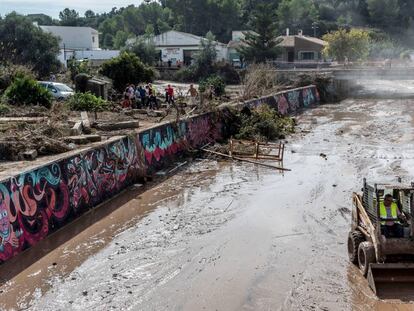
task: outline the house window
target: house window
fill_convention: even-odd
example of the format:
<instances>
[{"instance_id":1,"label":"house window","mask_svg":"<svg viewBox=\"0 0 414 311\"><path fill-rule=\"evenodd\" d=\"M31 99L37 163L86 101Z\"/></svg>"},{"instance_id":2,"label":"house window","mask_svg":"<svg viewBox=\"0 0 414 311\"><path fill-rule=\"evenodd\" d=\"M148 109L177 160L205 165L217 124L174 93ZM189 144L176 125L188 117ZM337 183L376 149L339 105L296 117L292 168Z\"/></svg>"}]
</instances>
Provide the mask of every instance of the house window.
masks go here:
<instances>
[{"instance_id":1,"label":"house window","mask_svg":"<svg viewBox=\"0 0 414 311\"><path fill-rule=\"evenodd\" d=\"M314 60L315 58L315 53L313 52L301 52L301 60Z\"/></svg>"},{"instance_id":2,"label":"house window","mask_svg":"<svg viewBox=\"0 0 414 311\"><path fill-rule=\"evenodd\" d=\"M95 43L95 38L96 37L92 36L92 42Z\"/></svg>"}]
</instances>

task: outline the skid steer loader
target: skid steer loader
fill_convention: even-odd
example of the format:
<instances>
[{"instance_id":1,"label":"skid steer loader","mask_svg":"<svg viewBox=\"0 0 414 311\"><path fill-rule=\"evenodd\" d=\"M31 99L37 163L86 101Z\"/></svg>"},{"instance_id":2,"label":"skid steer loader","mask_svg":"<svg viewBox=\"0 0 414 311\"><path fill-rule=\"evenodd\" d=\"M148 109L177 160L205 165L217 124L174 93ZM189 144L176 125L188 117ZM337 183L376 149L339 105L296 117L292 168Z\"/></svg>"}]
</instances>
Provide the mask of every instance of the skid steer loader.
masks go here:
<instances>
[{"instance_id":1,"label":"skid steer loader","mask_svg":"<svg viewBox=\"0 0 414 311\"><path fill-rule=\"evenodd\" d=\"M348 238L348 254L351 262L358 265L363 275L367 277L369 285L379 298L388 299L414 299L414 228L412 221L414 214L414 184L408 185L398 185L380 184L368 185L365 179L361 194L353 193L352 225ZM384 194L391 194L403 217L400 223L403 227L403 237L395 238L386 237L381 234L381 222L392 220L380 217L380 203L384 198Z\"/></svg>"}]
</instances>

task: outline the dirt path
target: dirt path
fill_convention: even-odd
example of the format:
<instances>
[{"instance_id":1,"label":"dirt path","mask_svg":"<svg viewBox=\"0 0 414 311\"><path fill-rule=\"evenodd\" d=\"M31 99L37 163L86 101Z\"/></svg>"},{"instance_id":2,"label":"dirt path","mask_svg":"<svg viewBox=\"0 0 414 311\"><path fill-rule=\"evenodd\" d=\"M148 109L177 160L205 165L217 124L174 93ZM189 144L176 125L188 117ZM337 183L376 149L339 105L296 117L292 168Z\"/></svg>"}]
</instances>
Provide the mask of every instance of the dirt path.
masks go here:
<instances>
[{"instance_id":1,"label":"dirt path","mask_svg":"<svg viewBox=\"0 0 414 311\"><path fill-rule=\"evenodd\" d=\"M28 268L1 287L0 305L8 309L17 303L20 308L30 307L34 310L301 310L412 310L414 306L397 302L377 301L356 268L348 263L346 251L346 240L349 227L352 192L360 190L363 176L374 181L395 181L398 175L409 181L414 168L413 115L411 101L359 101L347 100L338 105L327 105L307 112L298 118L299 133L289 141L285 166L293 170L283 175L273 171L244 164L226 164L209 161L198 162L151 190L142 194L131 192L125 202L115 201L106 205L117 204L123 205Z\"/></svg>"}]
</instances>

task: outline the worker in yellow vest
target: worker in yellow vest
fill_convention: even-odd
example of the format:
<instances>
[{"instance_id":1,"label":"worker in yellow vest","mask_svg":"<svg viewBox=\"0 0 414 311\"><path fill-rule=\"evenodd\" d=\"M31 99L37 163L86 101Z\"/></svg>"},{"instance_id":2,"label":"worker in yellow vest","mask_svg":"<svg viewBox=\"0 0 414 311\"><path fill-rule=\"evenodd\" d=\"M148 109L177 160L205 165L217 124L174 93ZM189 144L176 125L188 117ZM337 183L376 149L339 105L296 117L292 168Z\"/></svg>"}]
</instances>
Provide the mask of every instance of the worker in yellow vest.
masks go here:
<instances>
[{"instance_id":1,"label":"worker in yellow vest","mask_svg":"<svg viewBox=\"0 0 414 311\"><path fill-rule=\"evenodd\" d=\"M393 196L387 193L384 197L383 202L380 202L380 208L381 230L381 234L388 238L400 238L404 236L404 232L403 227L398 219L404 220L405 218L404 214L401 213L397 205L393 200Z\"/></svg>"}]
</instances>

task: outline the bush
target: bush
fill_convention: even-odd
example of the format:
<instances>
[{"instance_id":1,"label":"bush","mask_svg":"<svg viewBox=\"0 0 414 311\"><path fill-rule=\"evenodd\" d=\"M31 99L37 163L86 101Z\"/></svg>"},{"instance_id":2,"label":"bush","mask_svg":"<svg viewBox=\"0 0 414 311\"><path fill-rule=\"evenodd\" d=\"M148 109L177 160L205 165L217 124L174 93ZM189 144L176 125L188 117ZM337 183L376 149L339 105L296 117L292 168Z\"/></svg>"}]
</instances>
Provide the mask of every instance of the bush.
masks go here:
<instances>
[{"instance_id":1,"label":"bush","mask_svg":"<svg viewBox=\"0 0 414 311\"><path fill-rule=\"evenodd\" d=\"M52 102L52 96L46 89L41 86L33 79L29 77L25 76L17 76L14 80L10 86L6 90L4 94L5 99L7 103L14 105L39 105L50 109Z\"/></svg>"},{"instance_id":2,"label":"bush","mask_svg":"<svg viewBox=\"0 0 414 311\"><path fill-rule=\"evenodd\" d=\"M223 63L215 65L215 69L218 75L223 78L224 82L227 84L239 84L241 80L239 75L237 71L231 64L226 63Z\"/></svg>"},{"instance_id":3,"label":"bush","mask_svg":"<svg viewBox=\"0 0 414 311\"><path fill-rule=\"evenodd\" d=\"M10 107L7 105L3 103L0 103L0 115L3 115L8 113L9 111L10 113Z\"/></svg>"},{"instance_id":4,"label":"bush","mask_svg":"<svg viewBox=\"0 0 414 311\"><path fill-rule=\"evenodd\" d=\"M201 78L196 75L196 70L195 66L188 66L190 67L185 67L180 69L175 73L174 77L174 81L183 82L193 82Z\"/></svg>"},{"instance_id":5,"label":"bush","mask_svg":"<svg viewBox=\"0 0 414 311\"><path fill-rule=\"evenodd\" d=\"M87 89L88 82L90 78L91 77L87 74L85 73L81 73L75 76L75 87L76 91L80 92L85 93Z\"/></svg>"},{"instance_id":6,"label":"bush","mask_svg":"<svg viewBox=\"0 0 414 311\"><path fill-rule=\"evenodd\" d=\"M225 84L222 78L218 76L211 76L206 79L200 81L199 84L199 88L200 92L205 92L208 88L212 87L216 96L220 96L224 95L225 91Z\"/></svg>"},{"instance_id":7,"label":"bush","mask_svg":"<svg viewBox=\"0 0 414 311\"><path fill-rule=\"evenodd\" d=\"M77 93L73 96L69 98L68 103L69 106L71 110L80 111L102 111L107 109L108 108L108 104L106 101L99 97L97 97L89 92L85 93Z\"/></svg>"},{"instance_id":8,"label":"bush","mask_svg":"<svg viewBox=\"0 0 414 311\"><path fill-rule=\"evenodd\" d=\"M284 137L286 134L294 131L294 120L289 117L282 117L274 110L265 105L257 109L248 113L242 113L240 117L240 122L241 124L239 133L234 137L238 139L253 139L269 141Z\"/></svg>"},{"instance_id":9,"label":"bush","mask_svg":"<svg viewBox=\"0 0 414 311\"><path fill-rule=\"evenodd\" d=\"M152 81L155 73L150 67L145 66L135 54L126 52L123 52L121 55L106 62L102 66L100 72L105 76L113 80L113 84L115 89L122 92L127 84L137 84L141 82L148 82Z\"/></svg>"},{"instance_id":10,"label":"bush","mask_svg":"<svg viewBox=\"0 0 414 311\"><path fill-rule=\"evenodd\" d=\"M7 89L11 84L16 77L20 76L26 76L31 78L34 79L35 77L32 71L29 67L18 65L6 64L8 65L0 66L0 93Z\"/></svg>"},{"instance_id":11,"label":"bush","mask_svg":"<svg viewBox=\"0 0 414 311\"><path fill-rule=\"evenodd\" d=\"M70 77L72 82L75 82L76 76L80 74L84 74L88 75L91 73L91 69L89 61L85 61L85 60L80 61L75 59L70 59L68 62L68 69L70 73Z\"/></svg>"},{"instance_id":12,"label":"bush","mask_svg":"<svg viewBox=\"0 0 414 311\"><path fill-rule=\"evenodd\" d=\"M209 74L206 78L206 73L198 68L197 65L190 65L192 66L182 68L175 73L174 77L174 81L183 82L192 82L205 79L210 77ZM221 77L226 84L240 84L240 77L238 73L234 67L230 64L226 64L220 63L222 64L215 64L212 70L217 76Z\"/></svg>"},{"instance_id":13,"label":"bush","mask_svg":"<svg viewBox=\"0 0 414 311\"><path fill-rule=\"evenodd\" d=\"M158 61L159 57L159 55L155 48L154 44L150 43L143 39L137 38L136 42L131 46L127 47L127 51L134 53L143 63L148 65L151 66Z\"/></svg>"}]
</instances>

